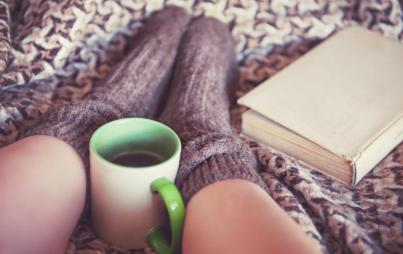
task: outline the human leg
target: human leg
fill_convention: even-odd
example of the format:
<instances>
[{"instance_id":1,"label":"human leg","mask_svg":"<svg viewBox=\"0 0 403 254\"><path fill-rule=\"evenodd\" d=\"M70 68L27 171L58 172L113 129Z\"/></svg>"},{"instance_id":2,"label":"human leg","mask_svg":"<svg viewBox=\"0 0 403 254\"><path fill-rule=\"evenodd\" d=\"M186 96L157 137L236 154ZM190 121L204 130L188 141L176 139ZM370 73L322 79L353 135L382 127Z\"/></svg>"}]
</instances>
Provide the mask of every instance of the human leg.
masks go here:
<instances>
[{"instance_id":1,"label":"human leg","mask_svg":"<svg viewBox=\"0 0 403 254\"><path fill-rule=\"evenodd\" d=\"M281 209L270 196L255 184L248 181L237 179L232 179L214 183L200 190L190 201L187 206L187 215L184 228L183 253L188 254L226 253L239 254L247 253L262 254L272 253L281 254L289 254L302 253L311 254L320 253L320 245L316 244L309 236L305 234L286 212Z\"/></svg>"},{"instance_id":2,"label":"human leg","mask_svg":"<svg viewBox=\"0 0 403 254\"><path fill-rule=\"evenodd\" d=\"M184 253L306 253L318 253L319 248L275 202L265 191L266 187L256 170L257 162L251 150L232 130L229 119L229 92L236 76L234 49L230 33L223 24L214 19L198 18L191 23L181 43L171 85L170 97L160 119L173 128L179 135L183 143L183 152L176 182L187 204L187 212L184 231L183 246Z\"/></svg>"},{"instance_id":3,"label":"human leg","mask_svg":"<svg viewBox=\"0 0 403 254\"><path fill-rule=\"evenodd\" d=\"M67 242L82 212L85 198L85 172L81 159L71 146L56 138L45 136L33 136L21 140L0 150L0 253L39 253L63 253L66 247Z\"/></svg>"},{"instance_id":4,"label":"human leg","mask_svg":"<svg viewBox=\"0 0 403 254\"><path fill-rule=\"evenodd\" d=\"M171 6L151 16L132 42L132 49L122 61L103 82L95 87L82 99L76 102L51 109L43 115L35 126L25 131L22 136L39 135L48 135L64 140L74 148L82 158L86 167L88 163L88 142L93 132L99 127L109 121L128 116L151 117L156 114L161 96L166 89L175 60L178 46L182 36L187 27L190 17L183 9Z\"/></svg>"},{"instance_id":5,"label":"human leg","mask_svg":"<svg viewBox=\"0 0 403 254\"><path fill-rule=\"evenodd\" d=\"M132 44L133 49L123 61L102 84L96 87L84 98L80 101L54 108L45 113L35 126L25 131L18 142L0 150L1 165L0 184L1 199L0 204L6 208L1 214L0 238L0 248L4 246L4 253L55 253L62 252L66 242L81 213L82 205L80 197L86 192L82 190L82 185L76 186L76 180L63 180L64 176L81 181L82 175L75 175L80 168L83 175L88 167L88 142L94 130L107 122L121 117L132 116L151 117L156 113L159 99L169 79L179 42L190 18L183 9L170 7L150 17ZM83 165L74 165L77 154L82 160ZM72 172L63 172L71 170L71 162L74 168ZM57 203L62 203L57 207L51 207ZM65 205L73 205L64 210ZM31 225L30 219L37 221ZM66 222L64 217L72 218ZM54 137L37 136L35 135L45 135ZM70 204L76 200L77 204Z\"/></svg>"}]
</instances>

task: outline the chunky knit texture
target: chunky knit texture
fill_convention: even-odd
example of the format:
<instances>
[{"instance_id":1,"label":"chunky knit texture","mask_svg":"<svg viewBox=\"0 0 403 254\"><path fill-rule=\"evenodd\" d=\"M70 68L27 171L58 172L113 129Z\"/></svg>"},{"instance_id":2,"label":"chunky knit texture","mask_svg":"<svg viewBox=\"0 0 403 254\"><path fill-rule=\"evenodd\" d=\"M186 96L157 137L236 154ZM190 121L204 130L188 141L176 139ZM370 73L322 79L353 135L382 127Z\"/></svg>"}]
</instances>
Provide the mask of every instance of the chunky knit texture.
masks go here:
<instances>
[{"instance_id":1,"label":"chunky knit texture","mask_svg":"<svg viewBox=\"0 0 403 254\"><path fill-rule=\"evenodd\" d=\"M29 125L39 117L39 112L43 112L57 102L80 98L102 77L106 67L114 66L121 57L124 48L132 43L133 27L155 10L164 8L170 4L182 5L195 15L213 16L230 23L232 34L236 40L241 71L240 84L237 90L237 96L241 96L266 79L273 76L313 47L336 32L350 25L359 25L403 43L403 1L390 0L342 1L299 0L295 1L237 1L231 0L209 1L186 1L181 0L159 1L140 0L132 1L86 0L72 0L43 1L1 1L0 30L1 52L0 69L6 67L0 78L0 147L12 143L23 126ZM403 253L403 193L403 142L392 152L354 188L344 185L281 153L251 142L250 144L259 160L262 178L267 185L273 198L300 226L306 233L332 253ZM80 223L71 239L67 253L89 253L128 254L133 252L112 247L93 235L88 224ZM238 126L243 107L235 106L232 112L233 122ZM91 43L101 38L101 43Z\"/></svg>"},{"instance_id":2,"label":"chunky knit texture","mask_svg":"<svg viewBox=\"0 0 403 254\"><path fill-rule=\"evenodd\" d=\"M83 99L69 105L65 105L51 109L41 117L37 125L25 132L22 136L39 135L49 135L63 140L70 144L79 153L88 169L88 143L93 132L99 127L109 121L128 116L150 117L156 114L159 100L169 80L181 38L187 27L190 17L183 9L176 7L168 7L152 16L134 39L131 52L111 74L104 83L96 87Z\"/></svg>"},{"instance_id":3,"label":"chunky knit texture","mask_svg":"<svg viewBox=\"0 0 403 254\"><path fill-rule=\"evenodd\" d=\"M183 143L181 163L176 180L176 183L180 188L185 201L189 201L194 194L206 185L223 180L236 178L248 180L256 183L265 190L265 186L255 169L256 165L255 157L249 148L235 133L230 124L229 106L230 92L236 83L237 71L233 40L227 27L216 19L201 17L192 21L180 45L169 97L166 107L159 119L172 127L179 135Z\"/></svg>"}]
</instances>

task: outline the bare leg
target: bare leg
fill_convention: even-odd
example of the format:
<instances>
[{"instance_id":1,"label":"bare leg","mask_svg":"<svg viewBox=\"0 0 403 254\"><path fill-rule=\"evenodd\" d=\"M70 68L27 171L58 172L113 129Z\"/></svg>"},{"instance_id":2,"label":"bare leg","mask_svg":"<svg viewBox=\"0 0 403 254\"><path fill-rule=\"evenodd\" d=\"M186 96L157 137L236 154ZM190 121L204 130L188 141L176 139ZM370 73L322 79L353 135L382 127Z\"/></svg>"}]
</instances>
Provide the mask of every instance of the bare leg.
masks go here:
<instances>
[{"instance_id":1,"label":"bare leg","mask_svg":"<svg viewBox=\"0 0 403 254\"><path fill-rule=\"evenodd\" d=\"M184 231L183 248L184 254L230 253L234 254L248 253L261 254L274 253L278 254L285 253L293 254L298 253L307 253L312 254L320 252L319 246L301 230L295 222L257 185L245 180L234 179L214 183L204 188L193 197L188 204Z\"/></svg>"},{"instance_id":2,"label":"bare leg","mask_svg":"<svg viewBox=\"0 0 403 254\"><path fill-rule=\"evenodd\" d=\"M58 139L46 136L30 136L0 150L0 253L64 253L69 238L82 212L85 199L85 173L82 162L76 152L66 143Z\"/></svg>"}]
</instances>

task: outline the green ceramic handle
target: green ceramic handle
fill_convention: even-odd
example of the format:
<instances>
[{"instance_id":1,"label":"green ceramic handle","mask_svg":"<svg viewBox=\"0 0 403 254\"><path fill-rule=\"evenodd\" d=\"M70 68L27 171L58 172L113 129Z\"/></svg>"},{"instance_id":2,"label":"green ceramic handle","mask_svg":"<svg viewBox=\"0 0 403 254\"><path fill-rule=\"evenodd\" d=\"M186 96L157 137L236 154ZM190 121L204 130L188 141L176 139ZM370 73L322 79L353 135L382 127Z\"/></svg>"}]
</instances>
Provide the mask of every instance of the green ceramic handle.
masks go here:
<instances>
[{"instance_id":1,"label":"green ceramic handle","mask_svg":"<svg viewBox=\"0 0 403 254\"><path fill-rule=\"evenodd\" d=\"M160 194L161 197L165 204L168 214L170 222L171 234L171 239L170 243L166 240L164 236L162 231L161 226L152 229L148 235L148 242L151 248L158 254L174 254L178 252L181 248L182 237L184 221L185 217L185 208L184 203L179 192L174 184L164 177L162 177L153 181L151 185L151 190Z\"/></svg>"}]
</instances>

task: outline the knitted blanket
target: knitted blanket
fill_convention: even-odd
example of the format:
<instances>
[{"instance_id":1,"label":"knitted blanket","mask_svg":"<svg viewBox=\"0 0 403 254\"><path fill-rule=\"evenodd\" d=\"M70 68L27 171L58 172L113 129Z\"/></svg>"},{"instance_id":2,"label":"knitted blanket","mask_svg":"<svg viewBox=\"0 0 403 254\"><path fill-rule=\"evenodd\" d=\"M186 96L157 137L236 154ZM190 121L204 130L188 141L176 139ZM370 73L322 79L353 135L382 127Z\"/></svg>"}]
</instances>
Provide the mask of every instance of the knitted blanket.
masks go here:
<instances>
[{"instance_id":1,"label":"knitted blanket","mask_svg":"<svg viewBox=\"0 0 403 254\"><path fill-rule=\"evenodd\" d=\"M264 80L269 78L336 31L350 25L360 25L403 43L403 3L396 0L306 0L302 1L282 0L259 1L245 0L217 0L213 1L181 0L134 0L60 0L56 1L40 0L25 1L21 0L2 0L0 7L0 147L12 143L21 129L34 125L39 116L53 106L78 100L107 75L113 65L117 63L130 46L129 39L135 35L143 20L152 12L169 4L180 5L196 15L213 16L229 24L237 45L238 58L241 66L241 80L237 95L241 96ZM270 190L270 194L278 203L301 227L308 234L329 253L403 253L403 143L396 148L355 187L346 186L327 177L300 162L283 154L253 142L249 142L261 164L261 176ZM93 234L84 217L71 238L67 253L134 253L109 246ZM235 105L232 109L233 125L239 129L241 113L246 109Z\"/></svg>"}]
</instances>

